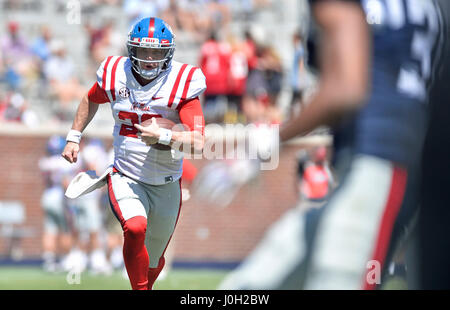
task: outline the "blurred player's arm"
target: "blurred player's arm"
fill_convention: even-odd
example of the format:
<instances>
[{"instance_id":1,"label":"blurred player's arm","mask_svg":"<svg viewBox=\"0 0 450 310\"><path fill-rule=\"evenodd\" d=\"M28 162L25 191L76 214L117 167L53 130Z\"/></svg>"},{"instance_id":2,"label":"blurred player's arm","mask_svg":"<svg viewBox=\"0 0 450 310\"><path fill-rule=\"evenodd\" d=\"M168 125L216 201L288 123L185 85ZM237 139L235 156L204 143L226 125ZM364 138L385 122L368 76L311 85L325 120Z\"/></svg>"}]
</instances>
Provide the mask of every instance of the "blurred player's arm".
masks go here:
<instances>
[{"instance_id":1,"label":"blurred player's arm","mask_svg":"<svg viewBox=\"0 0 450 310\"><path fill-rule=\"evenodd\" d=\"M172 134L170 142L170 146L184 152L193 154L195 152L202 151L204 144L204 129L205 123L200 101L198 97L180 103L181 107L179 110L179 114L180 120L187 130L183 131L172 131ZM142 136L153 137L159 140L161 133L155 119L154 118L152 125L148 127L144 127L138 124L133 125L142 132Z\"/></svg>"},{"instance_id":2,"label":"blurred player's arm","mask_svg":"<svg viewBox=\"0 0 450 310\"><path fill-rule=\"evenodd\" d=\"M98 110L99 104L109 102L108 98L105 91L95 83L89 91L82 99L79 105L71 128L71 132L79 132L81 139L81 134L93 118ZM71 163L77 162L78 155L79 149L79 142L73 141L68 141L63 151L62 155L65 159Z\"/></svg>"},{"instance_id":3,"label":"blurred player's arm","mask_svg":"<svg viewBox=\"0 0 450 310\"><path fill-rule=\"evenodd\" d=\"M306 134L317 127L323 125L333 125L344 115L355 111L363 104L367 92L370 55L369 54L369 32L364 13L358 1L343 1L339 0L329 1L323 1L317 0L312 6L312 12L321 30L320 57L321 76L318 91L311 101L305 108L300 115L292 119L281 128L280 135L280 141L286 141L298 135Z\"/></svg>"}]
</instances>

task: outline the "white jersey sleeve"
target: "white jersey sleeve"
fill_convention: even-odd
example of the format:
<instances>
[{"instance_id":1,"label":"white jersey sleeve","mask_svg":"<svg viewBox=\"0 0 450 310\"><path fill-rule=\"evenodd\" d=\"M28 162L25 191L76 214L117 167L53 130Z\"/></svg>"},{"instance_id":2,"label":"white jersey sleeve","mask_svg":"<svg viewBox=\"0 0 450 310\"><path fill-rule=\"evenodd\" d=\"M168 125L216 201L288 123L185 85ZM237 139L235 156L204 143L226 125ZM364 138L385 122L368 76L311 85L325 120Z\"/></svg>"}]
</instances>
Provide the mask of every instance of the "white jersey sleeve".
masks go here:
<instances>
[{"instance_id":1,"label":"white jersey sleeve","mask_svg":"<svg viewBox=\"0 0 450 310\"><path fill-rule=\"evenodd\" d=\"M187 95L185 99L192 99L201 95L206 89L206 79L201 69L199 68L195 68L195 69L189 84L188 87Z\"/></svg>"}]
</instances>

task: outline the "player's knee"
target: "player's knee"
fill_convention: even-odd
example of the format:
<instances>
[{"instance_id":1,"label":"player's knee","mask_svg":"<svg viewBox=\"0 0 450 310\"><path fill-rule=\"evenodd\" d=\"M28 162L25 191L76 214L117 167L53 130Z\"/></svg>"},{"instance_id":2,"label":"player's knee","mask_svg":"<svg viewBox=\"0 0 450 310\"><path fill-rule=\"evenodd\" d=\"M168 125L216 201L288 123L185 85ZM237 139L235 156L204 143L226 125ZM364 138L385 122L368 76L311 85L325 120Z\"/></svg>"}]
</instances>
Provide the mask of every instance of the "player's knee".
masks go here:
<instances>
[{"instance_id":1,"label":"player's knee","mask_svg":"<svg viewBox=\"0 0 450 310\"><path fill-rule=\"evenodd\" d=\"M145 236L146 231L147 227L147 220L145 217L141 216L137 216L126 220L123 229L124 227L124 234L126 238L137 239L143 239Z\"/></svg>"}]
</instances>

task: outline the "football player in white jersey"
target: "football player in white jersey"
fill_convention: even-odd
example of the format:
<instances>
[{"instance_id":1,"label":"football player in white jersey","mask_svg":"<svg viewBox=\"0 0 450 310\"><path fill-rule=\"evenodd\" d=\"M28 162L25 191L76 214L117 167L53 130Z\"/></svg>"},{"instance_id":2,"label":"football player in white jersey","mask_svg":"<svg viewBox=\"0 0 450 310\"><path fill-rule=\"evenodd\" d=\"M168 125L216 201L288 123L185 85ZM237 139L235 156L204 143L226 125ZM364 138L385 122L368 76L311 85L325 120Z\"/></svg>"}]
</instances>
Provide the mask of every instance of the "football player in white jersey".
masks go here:
<instances>
[{"instance_id":1,"label":"football player in white jersey","mask_svg":"<svg viewBox=\"0 0 450 310\"><path fill-rule=\"evenodd\" d=\"M174 231L179 215L181 204L180 178L182 174L182 154L176 147L183 144L183 151L202 151L204 143L204 119L199 97L206 87L205 77L199 68L172 60L175 46L173 33L169 25L159 18L152 17L142 19L135 24L129 34L127 44L129 57L109 56L102 63L97 72L97 81L80 103L72 127L66 139L67 143L62 155L68 162L77 162L81 134L96 113L99 104L109 102L115 122L113 133L114 161L114 170L107 178L110 203L114 214L120 222L124 233L124 243L123 250L125 266L133 289L150 290L164 265L164 253ZM157 123L153 121L151 126L144 127L139 124L153 118L163 118L185 125L185 131L177 131L159 127ZM170 146L167 150L162 149L161 145Z\"/></svg>"}]
</instances>

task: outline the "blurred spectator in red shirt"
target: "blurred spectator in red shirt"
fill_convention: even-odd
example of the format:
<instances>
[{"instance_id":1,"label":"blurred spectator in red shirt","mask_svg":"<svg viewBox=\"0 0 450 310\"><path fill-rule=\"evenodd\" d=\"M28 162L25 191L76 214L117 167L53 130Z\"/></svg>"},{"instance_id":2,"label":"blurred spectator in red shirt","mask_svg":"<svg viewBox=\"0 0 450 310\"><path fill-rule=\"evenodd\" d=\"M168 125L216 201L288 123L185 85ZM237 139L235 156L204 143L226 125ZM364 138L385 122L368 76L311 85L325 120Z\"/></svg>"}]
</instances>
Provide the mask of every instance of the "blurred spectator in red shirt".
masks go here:
<instances>
[{"instance_id":1,"label":"blurred spectator in red shirt","mask_svg":"<svg viewBox=\"0 0 450 310\"><path fill-rule=\"evenodd\" d=\"M216 32L212 31L208 40L205 41L201 49L200 62L199 60L200 66L206 78L207 89L204 93L205 99L204 113L205 113L205 122L221 122L226 109L226 96L228 93L228 78L230 70L229 58L230 50L228 44L218 41Z\"/></svg>"},{"instance_id":2,"label":"blurred spectator in red shirt","mask_svg":"<svg viewBox=\"0 0 450 310\"><path fill-rule=\"evenodd\" d=\"M238 117L242 110L242 98L245 92L246 85L248 74L248 63L243 42L237 40L234 36L230 36L228 39L231 50L229 54L229 63L228 90L228 94L227 98L228 102L228 111L224 121L227 123L234 123L238 122Z\"/></svg>"},{"instance_id":3,"label":"blurred spectator in red shirt","mask_svg":"<svg viewBox=\"0 0 450 310\"><path fill-rule=\"evenodd\" d=\"M327 162L327 148L324 146L317 146L311 152L310 159L299 163L298 170L298 174L300 181L299 186L299 190L302 200L310 202L323 202L328 198L334 183L332 175Z\"/></svg>"}]
</instances>

